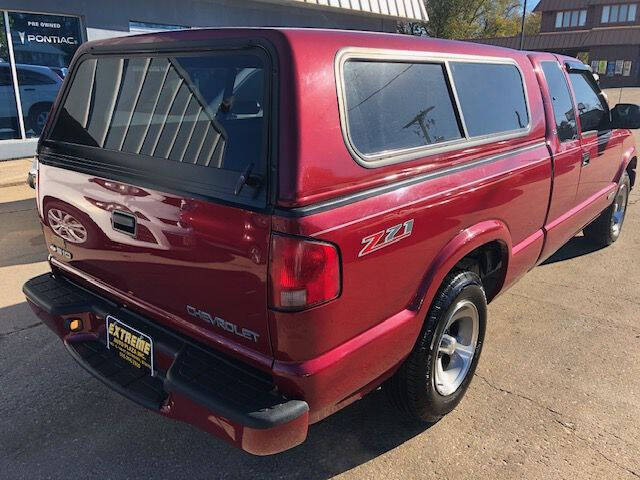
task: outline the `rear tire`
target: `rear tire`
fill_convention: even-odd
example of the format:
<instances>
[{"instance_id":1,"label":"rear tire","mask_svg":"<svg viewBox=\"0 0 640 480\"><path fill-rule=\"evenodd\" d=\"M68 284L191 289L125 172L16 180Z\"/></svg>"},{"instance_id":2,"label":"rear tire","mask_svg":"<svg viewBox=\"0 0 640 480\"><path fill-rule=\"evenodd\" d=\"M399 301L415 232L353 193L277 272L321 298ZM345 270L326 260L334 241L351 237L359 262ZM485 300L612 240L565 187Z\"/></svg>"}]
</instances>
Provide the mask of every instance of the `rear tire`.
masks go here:
<instances>
[{"instance_id":1,"label":"rear tire","mask_svg":"<svg viewBox=\"0 0 640 480\"><path fill-rule=\"evenodd\" d=\"M627 172L625 172L620 182L614 202L606 209L590 224L583 230L585 237L591 241L603 247L610 245L616 241L620 235L626 213L628 198L631 186L629 177Z\"/></svg>"},{"instance_id":2,"label":"rear tire","mask_svg":"<svg viewBox=\"0 0 640 480\"><path fill-rule=\"evenodd\" d=\"M391 402L405 415L412 419L434 423L454 409L463 397L473 376L483 346L487 314L485 293L479 275L468 271L451 272L443 282L428 312L424 325L412 352L392 378L387 381L384 388Z\"/></svg>"}]
</instances>

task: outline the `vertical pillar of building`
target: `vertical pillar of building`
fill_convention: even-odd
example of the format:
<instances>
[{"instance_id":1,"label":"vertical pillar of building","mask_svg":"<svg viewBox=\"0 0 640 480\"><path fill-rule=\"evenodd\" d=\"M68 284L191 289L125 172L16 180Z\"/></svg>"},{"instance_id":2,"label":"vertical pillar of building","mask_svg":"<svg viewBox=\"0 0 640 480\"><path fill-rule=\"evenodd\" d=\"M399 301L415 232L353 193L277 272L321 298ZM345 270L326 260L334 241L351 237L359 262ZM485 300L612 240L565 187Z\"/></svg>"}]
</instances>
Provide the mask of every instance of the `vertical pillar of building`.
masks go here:
<instances>
[{"instance_id":1,"label":"vertical pillar of building","mask_svg":"<svg viewBox=\"0 0 640 480\"><path fill-rule=\"evenodd\" d=\"M7 44L9 56L9 61L12 77L17 110L18 120L21 139L26 139L26 135L19 88L19 84L17 75L17 71L10 28L8 12L6 10L2 12L4 17L5 33L7 40Z\"/></svg>"}]
</instances>

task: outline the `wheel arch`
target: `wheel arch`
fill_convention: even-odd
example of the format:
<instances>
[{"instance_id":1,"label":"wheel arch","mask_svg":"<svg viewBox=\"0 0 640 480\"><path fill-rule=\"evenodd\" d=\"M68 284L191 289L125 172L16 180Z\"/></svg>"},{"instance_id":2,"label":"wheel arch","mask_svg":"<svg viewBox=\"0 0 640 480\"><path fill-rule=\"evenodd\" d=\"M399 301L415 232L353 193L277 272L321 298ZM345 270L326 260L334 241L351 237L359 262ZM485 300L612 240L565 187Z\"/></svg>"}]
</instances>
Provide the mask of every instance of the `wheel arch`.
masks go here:
<instances>
[{"instance_id":1,"label":"wheel arch","mask_svg":"<svg viewBox=\"0 0 640 480\"><path fill-rule=\"evenodd\" d=\"M483 269L483 255L494 251L499 258L499 265L492 271L490 276L482 276L488 303L501 291L505 281L512 249L512 242L509 230L505 223L499 220L487 220L462 230L450 240L435 258L431 261L421 282L413 303L414 309L419 310L430 305L437 292L446 276L453 270L457 268L475 270L468 267L476 262L476 268Z\"/></svg>"},{"instance_id":2,"label":"wheel arch","mask_svg":"<svg viewBox=\"0 0 640 480\"><path fill-rule=\"evenodd\" d=\"M626 167L626 171L629 176L632 189L634 187L636 178L637 162L637 157L633 156L627 164Z\"/></svg>"},{"instance_id":3,"label":"wheel arch","mask_svg":"<svg viewBox=\"0 0 640 480\"><path fill-rule=\"evenodd\" d=\"M615 181L618 182L620 181L625 170L629 176L632 188L635 184L637 167L637 150L634 144L624 150L622 157L622 161L619 169L616 175Z\"/></svg>"},{"instance_id":4,"label":"wheel arch","mask_svg":"<svg viewBox=\"0 0 640 480\"><path fill-rule=\"evenodd\" d=\"M40 101L31 105L29 109L29 114L37 109L42 108L46 108L51 109L53 102L51 101Z\"/></svg>"},{"instance_id":5,"label":"wheel arch","mask_svg":"<svg viewBox=\"0 0 640 480\"><path fill-rule=\"evenodd\" d=\"M27 117L30 121L35 113L41 109L44 110L49 110L49 113L53 105L53 102L49 101L40 101L30 105Z\"/></svg>"}]
</instances>

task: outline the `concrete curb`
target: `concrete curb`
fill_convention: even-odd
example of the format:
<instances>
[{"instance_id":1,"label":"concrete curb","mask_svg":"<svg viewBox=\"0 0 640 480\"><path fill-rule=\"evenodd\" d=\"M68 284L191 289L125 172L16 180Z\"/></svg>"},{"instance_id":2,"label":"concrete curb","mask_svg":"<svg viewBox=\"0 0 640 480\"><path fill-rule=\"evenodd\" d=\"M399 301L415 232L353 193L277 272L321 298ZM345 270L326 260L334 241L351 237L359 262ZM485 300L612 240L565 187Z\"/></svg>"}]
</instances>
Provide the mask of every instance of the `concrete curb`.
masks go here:
<instances>
[{"instance_id":1,"label":"concrete curb","mask_svg":"<svg viewBox=\"0 0 640 480\"><path fill-rule=\"evenodd\" d=\"M22 185L27 185L27 179L28 173L31 167L31 159L27 158L23 158L23 159L0 162L0 188Z\"/></svg>"},{"instance_id":2,"label":"concrete curb","mask_svg":"<svg viewBox=\"0 0 640 480\"><path fill-rule=\"evenodd\" d=\"M24 181L17 181L5 182L7 183L0 182L0 188L5 188L23 185L28 186L26 179L26 177Z\"/></svg>"}]
</instances>

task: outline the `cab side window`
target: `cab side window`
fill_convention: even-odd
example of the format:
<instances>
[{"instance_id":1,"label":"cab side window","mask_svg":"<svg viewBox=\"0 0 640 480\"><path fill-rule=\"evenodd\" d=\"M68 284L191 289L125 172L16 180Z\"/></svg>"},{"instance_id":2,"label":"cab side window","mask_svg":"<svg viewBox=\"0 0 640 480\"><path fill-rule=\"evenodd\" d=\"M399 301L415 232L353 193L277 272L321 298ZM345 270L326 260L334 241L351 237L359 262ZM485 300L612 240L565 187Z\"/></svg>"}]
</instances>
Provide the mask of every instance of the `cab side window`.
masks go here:
<instances>
[{"instance_id":1,"label":"cab side window","mask_svg":"<svg viewBox=\"0 0 640 480\"><path fill-rule=\"evenodd\" d=\"M577 138L577 127L573 105L567 82L559 64L553 61L540 62L545 76L552 102L556 128L558 137L561 142L572 140Z\"/></svg>"},{"instance_id":2,"label":"cab side window","mask_svg":"<svg viewBox=\"0 0 640 480\"><path fill-rule=\"evenodd\" d=\"M582 133L601 130L607 128L608 109L599 96L599 90L588 72L572 72L569 75L573 89L581 127Z\"/></svg>"}]
</instances>

